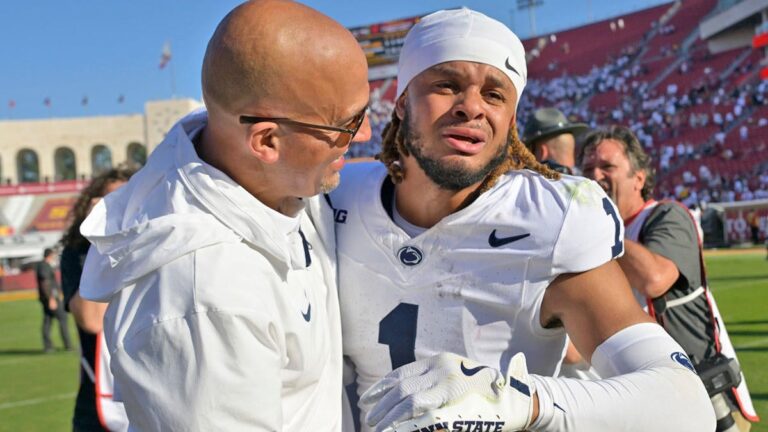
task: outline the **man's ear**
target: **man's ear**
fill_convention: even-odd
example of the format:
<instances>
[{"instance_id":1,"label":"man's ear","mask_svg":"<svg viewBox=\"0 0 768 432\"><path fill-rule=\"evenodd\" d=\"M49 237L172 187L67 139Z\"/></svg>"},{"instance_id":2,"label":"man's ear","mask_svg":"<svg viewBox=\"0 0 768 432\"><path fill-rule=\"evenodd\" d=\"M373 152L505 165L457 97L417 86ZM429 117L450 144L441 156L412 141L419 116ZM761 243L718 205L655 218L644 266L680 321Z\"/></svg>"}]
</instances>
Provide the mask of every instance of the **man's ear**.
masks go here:
<instances>
[{"instance_id":1,"label":"man's ear","mask_svg":"<svg viewBox=\"0 0 768 432\"><path fill-rule=\"evenodd\" d=\"M404 117L406 106L406 101L408 92L404 91L401 96L397 99L395 106L395 110L397 117L401 120L401 122Z\"/></svg>"},{"instance_id":2,"label":"man's ear","mask_svg":"<svg viewBox=\"0 0 768 432\"><path fill-rule=\"evenodd\" d=\"M280 143L280 139L275 135L278 127L277 123L267 122L260 122L250 126L248 130L248 143L251 153L264 163L271 164L279 161Z\"/></svg>"},{"instance_id":3,"label":"man's ear","mask_svg":"<svg viewBox=\"0 0 768 432\"><path fill-rule=\"evenodd\" d=\"M550 153L547 144L540 143L534 145L533 152L534 156L540 161L544 161L550 158Z\"/></svg>"},{"instance_id":4,"label":"man's ear","mask_svg":"<svg viewBox=\"0 0 768 432\"><path fill-rule=\"evenodd\" d=\"M640 191L642 190L645 184L647 176L647 174L645 170L637 169L633 175L635 179L635 188Z\"/></svg>"}]
</instances>

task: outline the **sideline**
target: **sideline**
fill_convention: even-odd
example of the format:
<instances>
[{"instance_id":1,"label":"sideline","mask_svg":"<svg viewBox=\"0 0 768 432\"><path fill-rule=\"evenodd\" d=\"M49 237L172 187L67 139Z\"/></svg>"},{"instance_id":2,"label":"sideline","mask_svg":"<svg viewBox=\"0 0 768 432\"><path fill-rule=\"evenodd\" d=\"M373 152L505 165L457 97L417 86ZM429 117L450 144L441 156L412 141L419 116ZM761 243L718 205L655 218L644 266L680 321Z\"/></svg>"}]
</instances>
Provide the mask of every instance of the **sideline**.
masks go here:
<instances>
[{"instance_id":1,"label":"sideline","mask_svg":"<svg viewBox=\"0 0 768 432\"><path fill-rule=\"evenodd\" d=\"M48 397L31 399L20 401L11 402L0 404L0 410L8 409L17 407L24 406L34 405L50 401L57 400L73 398L76 396L76 392L71 392L69 393L56 395Z\"/></svg>"},{"instance_id":2,"label":"sideline","mask_svg":"<svg viewBox=\"0 0 768 432\"><path fill-rule=\"evenodd\" d=\"M712 249L704 249L704 257L730 256L747 255L755 254L755 255L759 254L766 255L766 248L763 246L752 246L754 247L740 248L734 248Z\"/></svg>"},{"instance_id":3,"label":"sideline","mask_svg":"<svg viewBox=\"0 0 768 432\"><path fill-rule=\"evenodd\" d=\"M21 290L19 291L0 292L0 303L21 300L28 300L35 299L39 296L36 290Z\"/></svg>"}]
</instances>

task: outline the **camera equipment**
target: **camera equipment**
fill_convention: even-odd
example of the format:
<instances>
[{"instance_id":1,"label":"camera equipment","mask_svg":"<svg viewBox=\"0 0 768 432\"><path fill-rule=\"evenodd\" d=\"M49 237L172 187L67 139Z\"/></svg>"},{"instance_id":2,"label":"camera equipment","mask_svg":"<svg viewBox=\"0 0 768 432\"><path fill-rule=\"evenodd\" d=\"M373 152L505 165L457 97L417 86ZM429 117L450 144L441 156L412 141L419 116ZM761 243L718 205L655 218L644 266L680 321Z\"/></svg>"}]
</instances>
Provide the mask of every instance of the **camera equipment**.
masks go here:
<instances>
[{"instance_id":1,"label":"camera equipment","mask_svg":"<svg viewBox=\"0 0 768 432\"><path fill-rule=\"evenodd\" d=\"M698 363L695 367L710 397L717 419L717 432L739 432L731 413L731 409L723 392L731 388L739 385L741 381L740 366L735 359L728 358L719 352L717 355Z\"/></svg>"}]
</instances>

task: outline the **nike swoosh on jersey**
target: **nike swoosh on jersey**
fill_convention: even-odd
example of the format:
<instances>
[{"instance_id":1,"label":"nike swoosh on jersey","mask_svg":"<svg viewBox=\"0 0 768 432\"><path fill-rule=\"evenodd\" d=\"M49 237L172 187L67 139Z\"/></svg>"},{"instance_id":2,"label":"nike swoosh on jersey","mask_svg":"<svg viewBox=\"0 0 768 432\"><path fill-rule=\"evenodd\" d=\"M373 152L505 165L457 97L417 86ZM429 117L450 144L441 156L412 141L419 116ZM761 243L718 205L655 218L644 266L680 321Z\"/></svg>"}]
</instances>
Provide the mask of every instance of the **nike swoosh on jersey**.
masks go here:
<instances>
[{"instance_id":1,"label":"nike swoosh on jersey","mask_svg":"<svg viewBox=\"0 0 768 432\"><path fill-rule=\"evenodd\" d=\"M472 368L466 368L462 361L460 367L461 371L467 376L472 376L479 372L481 370L485 368L488 368L488 366L480 366Z\"/></svg>"},{"instance_id":2,"label":"nike swoosh on jersey","mask_svg":"<svg viewBox=\"0 0 768 432\"><path fill-rule=\"evenodd\" d=\"M512 243L530 236L530 233L526 233L524 234L507 237L502 237L500 238L496 236L496 228L491 233L488 239L489 246L496 248L497 247L503 246L507 244Z\"/></svg>"},{"instance_id":3,"label":"nike swoosh on jersey","mask_svg":"<svg viewBox=\"0 0 768 432\"><path fill-rule=\"evenodd\" d=\"M306 322L310 322L311 316L311 302L310 304L309 302L307 311L306 313L302 312L302 315L304 319Z\"/></svg>"}]
</instances>

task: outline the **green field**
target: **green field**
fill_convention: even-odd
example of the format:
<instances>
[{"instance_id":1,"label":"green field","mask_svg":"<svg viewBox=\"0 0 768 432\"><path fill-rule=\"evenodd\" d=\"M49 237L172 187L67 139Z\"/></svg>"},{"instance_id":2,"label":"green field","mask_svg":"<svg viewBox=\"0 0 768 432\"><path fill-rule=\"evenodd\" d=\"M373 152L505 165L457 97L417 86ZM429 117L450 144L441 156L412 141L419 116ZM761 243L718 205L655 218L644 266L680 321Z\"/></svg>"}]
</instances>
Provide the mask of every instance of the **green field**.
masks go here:
<instances>
[{"instance_id":1,"label":"green field","mask_svg":"<svg viewBox=\"0 0 768 432\"><path fill-rule=\"evenodd\" d=\"M40 334L41 310L37 300L25 300L5 301L0 295L0 432L13 431L66 431L71 429L70 422L78 380L78 353L61 351L53 354L43 354ZM746 375L755 405L764 421L751 428L756 432L768 432L768 370L765 366L768 361L768 263L762 250L746 254L713 254L707 257L710 282ZM61 346L60 341L54 327L54 341ZM73 322L69 329L75 334Z\"/></svg>"}]
</instances>

